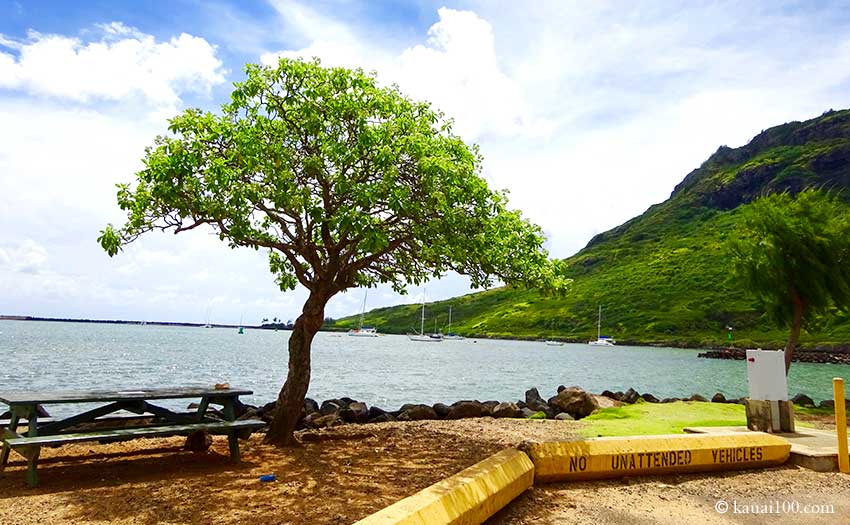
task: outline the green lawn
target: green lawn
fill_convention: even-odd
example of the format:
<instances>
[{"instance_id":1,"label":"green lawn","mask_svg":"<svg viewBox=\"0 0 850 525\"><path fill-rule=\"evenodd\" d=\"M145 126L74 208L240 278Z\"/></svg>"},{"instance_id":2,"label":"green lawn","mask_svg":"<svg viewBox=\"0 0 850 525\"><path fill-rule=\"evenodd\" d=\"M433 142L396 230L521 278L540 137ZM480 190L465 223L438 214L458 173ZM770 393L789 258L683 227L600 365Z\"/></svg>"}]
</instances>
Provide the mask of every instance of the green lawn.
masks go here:
<instances>
[{"instance_id":1,"label":"green lawn","mask_svg":"<svg viewBox=\"0 0 850 525\"><path fill-rule=\"evenodd\" d=\"M685 427L704 426L746 426L746 420L744 405L706 402L679 402L659 404L655 403L638 402L634 404L615 408L602 409L582 420L583 426L578 432L585 437L647 435L682 433ZM795 414L827 415L832 414L830 409L807 409L795 405ZM810 423L797 420L796 426L811 427Z\"/></svg>"},{"instance_id":2,"label":"green lawn","mask_svg":"<svg viewBox=\"0 0 850 525\"><path fill-rule=\"evenodd\" d=\"M684 427L695 426L746 426L745 410L743 405L733 404L698 402L675 402L662 404L650 403L638 403L615 408L603 409L582 420L585 425L579 432L585 437L642 435L682 433Z\"/></svg>"}]
</instances>

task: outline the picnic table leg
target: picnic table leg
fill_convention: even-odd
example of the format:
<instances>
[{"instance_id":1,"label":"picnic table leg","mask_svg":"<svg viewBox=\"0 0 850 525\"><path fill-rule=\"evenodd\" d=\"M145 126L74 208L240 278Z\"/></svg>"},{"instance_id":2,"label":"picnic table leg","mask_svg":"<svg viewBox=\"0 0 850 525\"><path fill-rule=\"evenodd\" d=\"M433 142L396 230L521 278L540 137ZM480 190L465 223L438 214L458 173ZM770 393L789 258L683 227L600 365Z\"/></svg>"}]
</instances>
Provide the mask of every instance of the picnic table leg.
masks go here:
<instances>
[{"instance_id":1,"label":"picnic table leg","mask_svg":"<svg viewBox=\"0 0 850 525\"><path fill-rule=\"evenodd\" d=\"M37 463L40 453L40 446L33 446L27 452L28 466L27 477L27 481L30 487L36 487L38 484L37 467ZM34 437L38 435L37 418L38 417L37 408L34 406L30 408L28 415L28 437Z\"/></svg>"},{"instance_id":2,"label":"picnic table leg","mask_svg":"<svg viewBox=\"0 0 850 525\"><path fill-rule=\"evenodd\" d=\"M11 448L4 441L2 447L2 452L0 452L0 473L4 470L8 460ZM19 412L14 408L11 409L12 414L9 422L8 431L11 433L16 433L17 428L20 417ZM2 438L8 437L4 430Z\"/></svg>"},{"instance_id":3,"label":"picnic table leg","mask_svg":"<svg viewBox=\"0 0 850 525\"><path fill-rule=\"evenodd\" d=\"M236 431L232 430L228 432L228 437L230 456L232 462L241 462L238 442L238 437ZM232 397L229 397L224 400L223 409L224 416L227 421L233 421L236 419L235 414L234 402Z\"/></svg>"}]
</instances>

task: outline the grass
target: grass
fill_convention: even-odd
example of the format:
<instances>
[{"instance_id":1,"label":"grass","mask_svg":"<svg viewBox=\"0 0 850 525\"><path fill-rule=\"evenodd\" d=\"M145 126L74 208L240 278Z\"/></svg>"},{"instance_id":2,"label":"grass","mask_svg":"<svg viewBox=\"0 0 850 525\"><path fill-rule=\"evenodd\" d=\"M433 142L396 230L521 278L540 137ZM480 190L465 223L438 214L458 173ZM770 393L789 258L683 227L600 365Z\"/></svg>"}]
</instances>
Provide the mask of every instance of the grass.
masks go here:
<instances>
[{"instance_id":1,"label":"grass","mask_svg":"<svg viewBox=\"0 0 850 525\"><path fill-rule=\"evenodd\" d=\"M638 403L620 407L603 409L580 421L585 424L579 433L586 437L610 436L648 435L682 433L685 427L694 426L746 426L745 406L735 404L696 402L675 402L662 404L652 403Z\"/></svg>"},{"instance_id":2,"label":"grass","mask_svg":"<svg viewBox=\"0 0 850 525\"><path fill-rule=\"evenodd\" d=\"M773 348L784 346L788 331L776 327L743 290L733 274L726 240L740 227L740 206L763 193L802 186L821 186L847 194L850 162L850 109L801 123L788 124L767 130L747 146L715 155L687 177L666 202L651 207L644 214L593 238L583 250L566 260L573 287L564 297L549 297L535 291L502 288L468 295L426 305L426 329L447 328L449 306L453 306L452 331L468 336L587 341L596 337L597 306L603 305L603 332L624 344L651 344L684 347L719 347L727 345L725 326L734 326L735 346ZM420 305L407 305L370 311L363 322L385 333L403 333L419 328ZM850 314L837 312L800 338L803 347L850 344ZM357 316L337 320L330 328L347 329L356 326ZM810 136L818 140L799 141Z\"/></svg>"}]
</instances>

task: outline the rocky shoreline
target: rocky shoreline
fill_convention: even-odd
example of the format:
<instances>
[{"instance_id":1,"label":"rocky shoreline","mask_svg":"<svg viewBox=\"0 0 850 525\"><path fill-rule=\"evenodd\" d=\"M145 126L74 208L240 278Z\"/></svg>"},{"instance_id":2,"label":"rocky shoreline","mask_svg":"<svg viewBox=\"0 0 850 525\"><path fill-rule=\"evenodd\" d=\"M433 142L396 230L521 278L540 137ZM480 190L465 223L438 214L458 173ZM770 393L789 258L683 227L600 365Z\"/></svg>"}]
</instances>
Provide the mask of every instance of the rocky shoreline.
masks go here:
<instances>
[{"instance_id":1,"label":"rocky shoreline","mask_svg":"<svg viewBox=\"0 0 850 525\"><path fill-rule=\"evenodd\" d=\"M607 389L600 394L589 393L578 386L558 386L556 395L544 400L536 387L526 390L524 399L511 402L467 400L458 401L451 404L437 403L433 405L421 404L405 404L396 410L389 411L346 397L330 399L320 403L310 398L306 398L297 430L319 429L346 424L356 424L398 421L449 420L484 417L501 418L579 420L602 408L614 407L637 403L669 403L679 401L690 401L745 404L746 398L727 398L719 391L710 399L698 394L685 398L673 397L660 399L650 393L640 393L632 387L625 392L613 392ZM237 407L238 419L260 419L270 422L277 402L272 402L260 407L241 405ZM803 394L798 394L791 399L795 404L807 407L816 407L814 400ZM818 406L825 408L833 408L832 400L824 400Z\"/></svg>"},{"instance_id":2,"label":"rocky shoreline","mask_svg":"<svg viewBox=\"0 0 850 525\"><path fill-rule=\"evenodd\" d=\"M801 350L797 349L792 357L792 361L796 362L830 364L850 364L850 352L846 349L838 349L829 351L823 350ZM701 358L740 360L746 360L746 349L730 348L706 351L697 355Z\"/></svg>"}]
</instances>

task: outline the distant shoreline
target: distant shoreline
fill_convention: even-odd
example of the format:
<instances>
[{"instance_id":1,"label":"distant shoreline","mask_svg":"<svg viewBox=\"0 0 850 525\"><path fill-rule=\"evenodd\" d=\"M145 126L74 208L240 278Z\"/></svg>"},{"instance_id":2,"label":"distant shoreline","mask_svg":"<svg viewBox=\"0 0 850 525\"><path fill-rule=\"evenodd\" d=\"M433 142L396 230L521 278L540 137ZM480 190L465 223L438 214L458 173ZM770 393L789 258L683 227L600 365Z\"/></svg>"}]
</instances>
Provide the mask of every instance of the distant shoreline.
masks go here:
<instances>
[{"instance_id":1,"label":"distant shoreline","mask_svg":"<svg viewBox=\"0 0 850 525\"><path fill-rule=\"evenodd\" d=\"M201 323L178 322L156 321L122 320L90 319L62 318L39 317L33 316L0 315L0 321L37 321L56 322L79 323L110 324L137 325L175 326L196 327L203 327L207 324ZM239 328L240 325L224 324L214 324L210 323L210 326L216 328ZM262 326L255 326L241 325L243 328L262 329L266 328Z\"/></svg>"}]
</instances>

